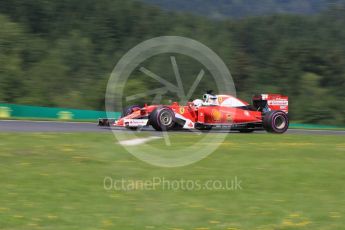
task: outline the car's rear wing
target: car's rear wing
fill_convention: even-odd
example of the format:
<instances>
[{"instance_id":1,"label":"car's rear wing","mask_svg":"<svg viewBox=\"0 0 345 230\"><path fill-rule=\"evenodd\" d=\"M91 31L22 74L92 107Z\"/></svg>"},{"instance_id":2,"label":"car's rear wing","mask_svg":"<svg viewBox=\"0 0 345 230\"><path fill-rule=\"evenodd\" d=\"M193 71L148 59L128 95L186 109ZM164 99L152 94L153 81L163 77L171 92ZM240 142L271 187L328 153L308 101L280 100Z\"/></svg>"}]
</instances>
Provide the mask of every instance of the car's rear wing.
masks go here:
<instances>
[{"instance_id":1,"label":"car's rear wing","mask_svg":"<svg viewBox=\"0 0 345 230\"><path fill-rule=\"evenodd\" d=\"M259 95L255 95L252 99L254 107L256 107L259 111L266 112L274 110L279 110L288 113L288 96L284 96L279 94L260 94Z\"/></svg>"}]
</instances>

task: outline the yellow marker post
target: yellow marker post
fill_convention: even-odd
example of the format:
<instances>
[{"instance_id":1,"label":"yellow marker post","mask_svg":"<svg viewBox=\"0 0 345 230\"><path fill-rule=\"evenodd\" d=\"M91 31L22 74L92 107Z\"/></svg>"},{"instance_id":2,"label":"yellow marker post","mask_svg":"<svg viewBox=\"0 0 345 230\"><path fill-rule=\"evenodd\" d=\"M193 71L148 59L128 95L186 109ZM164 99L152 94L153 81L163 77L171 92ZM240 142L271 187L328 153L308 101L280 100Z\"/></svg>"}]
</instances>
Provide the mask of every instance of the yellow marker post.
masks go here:
<instances>
[{"instance_id":1,"label":"yellow marker post","mask_svg":"<svg viewBox=\"0 0 345 230\"><path fill-rule=\"evenodd\" d=\"M11 109L7 107L0 107L0 118L10 118L11 116Z\"/></svg>"},{"instance_id":2,"label":"yellow marker post","mask_svg":"<svg viewBox=\"0 0 345 230\"><path fill-rule=\"evenodd\" d=\"M65 120L72 120L73 118L73 113L72 113L68 111L61 111L56 115L58 115L58 119Z\"/></svg>"}]
</instances>

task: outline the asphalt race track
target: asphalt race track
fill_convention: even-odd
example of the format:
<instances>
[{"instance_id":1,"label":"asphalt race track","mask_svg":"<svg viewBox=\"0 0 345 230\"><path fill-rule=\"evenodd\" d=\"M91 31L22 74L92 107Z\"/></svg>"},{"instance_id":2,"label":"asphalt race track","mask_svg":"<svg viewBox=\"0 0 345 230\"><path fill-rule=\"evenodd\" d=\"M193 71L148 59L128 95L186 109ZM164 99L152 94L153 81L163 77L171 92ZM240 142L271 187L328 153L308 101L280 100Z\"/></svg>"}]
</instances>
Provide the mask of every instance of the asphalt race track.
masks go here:
<instances>
[{"instance_id":1,"label":"asphalt race track","mask_svg":"<svg viewBox=\"0 0 345 230\"><path fill-rule=\"evenodd\" d=\"M45 121L30 121L8 120L0 120L0 132L68 132L109 132L112 130L108 127L98 127L96 123L78 122L67 122ZM316 130L294 129L290 129L285 133L292 134L300 134L323 135L345 135L345 131L327 130ZM112 129L121 132L132 132L125 129L121 128ZM222 132L229 132L226 130L215 130L211 132L217 133ZM155 132L152 128L148 128L142 130L144 131L151 132ZM251 134L262 134L267 133L263 131L259 131ZM182 131L171 131L174 132L189 132L187 129ZM233 131L237 134L238 132Z\"/></svg>"},{"instance_id":2,"label":"asphalt race track","mask_svg":"<svg viewBox=\"0 0 345 230\"><path fill-rule=\"evenodd\" d=\"M109 132L109 128L104 128L98 127L96 123L80 122L68 122L46 121L30 121L8 120L0 120L0 132L30 132Z\"/></svg>"}]
</instances>

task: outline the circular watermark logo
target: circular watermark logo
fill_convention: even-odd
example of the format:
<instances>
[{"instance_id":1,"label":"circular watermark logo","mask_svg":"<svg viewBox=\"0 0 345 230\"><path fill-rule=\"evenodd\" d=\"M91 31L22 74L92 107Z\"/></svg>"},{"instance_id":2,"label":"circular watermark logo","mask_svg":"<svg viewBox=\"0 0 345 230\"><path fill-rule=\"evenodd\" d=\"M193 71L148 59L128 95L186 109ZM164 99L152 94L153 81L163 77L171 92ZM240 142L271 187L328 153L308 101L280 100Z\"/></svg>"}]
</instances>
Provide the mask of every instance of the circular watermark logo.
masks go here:
<instances>
[{"instance_id":1,"label":"circular watermark logo","mask_svg":"<svg viewBox=\"0 0 345 230\"><path fill-rule=\"evenodd\" d=\"M129 102L134 99L146 98L151 95L153 99L152 103L158 105L162 104L160 100L164 94L173 95L182 104L190 101L193 94L202 81L206 71L212 76L218 92L229 95L236 96L236 90L229 70L219 56L208 47L195 40L188 38L176 36L163 36L147 40L139 44L127 52L116 65L112 72L107 86L106 95L106 109L108 118L111 118L114 112L123 110L124 102ZM218 133L193 131L180 133L176 132L163 131L161 132L150 130L127 131L123 129L112 129L113 133L120 144L130 153L141 160L156 166L167 167L174 167L185 166L196 162L204 158L216 150L223 141L228 132ZM142 75L146 77L148 82L154 81L162 86L148 90L143 93L129 95L125 91L126 83L129 81L134 70L139 70ZM170 66L161 67L167 69L171 69L176 80L174 83L168 80L144 66L145 61L155 56L164 54L170 54ZM176 55L184 55L200 63L202 67L196 76L183 76L180 72ZM188 77L189 81L193 77L193 84L184 85L183 80ZM147 103L147 101L143 101L142 104Z\"/></svg>"}]
</instances>

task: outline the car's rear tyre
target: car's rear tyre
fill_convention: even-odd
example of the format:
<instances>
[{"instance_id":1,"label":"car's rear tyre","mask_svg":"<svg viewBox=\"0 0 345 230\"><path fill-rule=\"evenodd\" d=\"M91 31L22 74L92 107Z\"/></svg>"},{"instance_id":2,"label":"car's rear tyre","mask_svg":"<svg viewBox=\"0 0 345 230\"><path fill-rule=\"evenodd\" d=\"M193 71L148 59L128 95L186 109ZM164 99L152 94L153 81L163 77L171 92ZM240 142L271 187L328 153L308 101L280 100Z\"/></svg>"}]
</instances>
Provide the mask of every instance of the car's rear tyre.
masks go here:
<instances>
[{"instance_id":1,"label":"car's rear tyre","mask_svg":"<svg viewBox=\"0 0 345 230\"><path fill-rule=\"evenodd\" d=\"M159 107L152 111L152 112L149 117L149 124L152 125L153 128L158 131L167 131L173 129L175 125L175 115L173 111L169 107L161 106L163 107Z\"/></svg>"},{"instance_id":2,"label":"car's rear tyre","mask_svg":"<svg viewBox=\"0 0 345 230\"><path fill-rule=\"evenodd\" d=\"M124 108L122 113L121 117L123 117L127 116L137 110L139 110L142 108L138 105L130 105L132 106L128 106Z\"/></svg>"},{"instance_id":3,"label":"car's rear tyre","mask_svg":"<svg viewBox=\"0 0 345 230\"><path fill-rule=\"evenodd\" d=\"M281 111L270 111L264 115L263 123L264 129L268 132L281 134L287 131L289 125L289 121L288 116L285 112Z\"/></svg>"}]
</instances>

